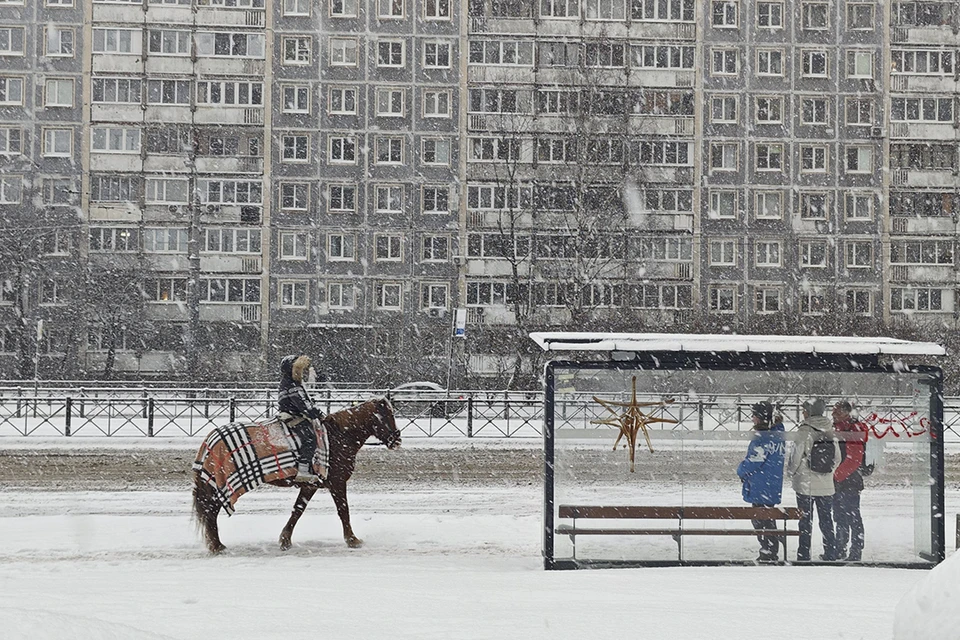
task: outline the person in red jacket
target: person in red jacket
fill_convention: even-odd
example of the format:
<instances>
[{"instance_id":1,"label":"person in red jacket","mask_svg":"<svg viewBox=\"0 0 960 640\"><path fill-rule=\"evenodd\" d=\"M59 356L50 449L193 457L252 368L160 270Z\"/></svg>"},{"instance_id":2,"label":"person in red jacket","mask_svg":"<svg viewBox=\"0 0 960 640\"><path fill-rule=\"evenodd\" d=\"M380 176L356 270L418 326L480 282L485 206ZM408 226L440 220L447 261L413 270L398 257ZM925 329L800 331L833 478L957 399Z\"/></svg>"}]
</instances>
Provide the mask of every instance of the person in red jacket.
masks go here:
<instances>
[{"instance_id":1,"label":"person in red jacket","mask_svg":"<svg viewBox=\"0 0 960 640\"><path fill-rule=\"evenodd\" d=\"M852 406L848 401L840 400L834 406L832 412L835 432L840 440L841 462L834 473L835 492L834 497L834 515L836 522L836 546L839 559L854 562L860 561L864 544L864 530L860 506L860 495L864 487L864 483L860 469L865 455L866 428L851 417ZM848 555L846 551L848 541L850 545Z\"/></svg>"}]
</instances>

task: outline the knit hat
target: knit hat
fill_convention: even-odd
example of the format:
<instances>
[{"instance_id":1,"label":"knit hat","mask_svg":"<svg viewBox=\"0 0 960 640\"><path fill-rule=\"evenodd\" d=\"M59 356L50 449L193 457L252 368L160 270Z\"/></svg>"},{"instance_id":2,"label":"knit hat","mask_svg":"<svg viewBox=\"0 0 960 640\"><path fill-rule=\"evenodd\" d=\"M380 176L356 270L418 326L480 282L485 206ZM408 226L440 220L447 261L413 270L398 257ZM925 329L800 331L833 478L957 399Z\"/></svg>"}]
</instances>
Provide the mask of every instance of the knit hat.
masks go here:
<instances>
[{"instance_id":1,"label":"knit hat","mask_svg":"<svg viewBox=\"0 0 960 640\"><path fill-rule=\"evenodd\" d=\"M825 404L822 398L814 398L804 402L802 406L804 411L806 411L808 415L812 417L817 416L823 416L825 408Z\"/></svg>"},{"instance_id":2,"label":"knit hat","mask_svg":"<svg viewBox=\"0 0 960 640\"><path fill-rule=\"evenodd\" d=\"M770 402L766 401L762 401L752 405L752 410L751 415L757 417L766 423L772 422L773 412L773 408Z\"/></svg>"}]
</instances>

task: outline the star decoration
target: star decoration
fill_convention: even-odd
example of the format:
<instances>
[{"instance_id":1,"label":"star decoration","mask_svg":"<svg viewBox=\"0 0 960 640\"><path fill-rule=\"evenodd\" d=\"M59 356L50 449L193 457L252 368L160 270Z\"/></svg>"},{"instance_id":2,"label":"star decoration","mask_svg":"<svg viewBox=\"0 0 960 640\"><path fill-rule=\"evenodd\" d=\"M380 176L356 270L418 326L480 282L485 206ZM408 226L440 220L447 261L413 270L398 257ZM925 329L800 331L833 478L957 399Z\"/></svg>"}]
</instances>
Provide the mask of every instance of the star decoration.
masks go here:
<instances>
[{"instance_id":1,"label":"star decoration","mask_svg":"<svg viewBox=\"0 0 960 640\"><path fill-rule=\"evenodd\" d=\"M641 407L663 407L674 402L672 398L657 402L637 403L636 383L637 379L635 375L632 379L632 394L630 402L619 402L601 399L595 396L592 398L614 416L590 421L594 424L601 424L619 427L620 431L613 447L615 451L622 438L626 440L625 446L630 449L630 469L631 473L635 472L635 458L636 444L638 432L642 431L650 452L654 452L646 425L654 423L669 423L678 424L679 421L665 418L656 418L640 410Z\"/></svg>"}]
</instances>

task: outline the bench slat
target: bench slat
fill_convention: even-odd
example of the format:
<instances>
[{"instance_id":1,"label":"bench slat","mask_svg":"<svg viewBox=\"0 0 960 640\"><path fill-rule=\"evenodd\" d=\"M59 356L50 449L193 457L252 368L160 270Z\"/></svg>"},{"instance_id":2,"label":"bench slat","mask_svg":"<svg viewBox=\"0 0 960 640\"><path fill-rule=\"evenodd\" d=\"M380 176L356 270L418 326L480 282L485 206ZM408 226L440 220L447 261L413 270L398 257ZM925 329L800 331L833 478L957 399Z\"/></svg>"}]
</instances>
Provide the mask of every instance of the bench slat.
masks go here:
<instances>
[{"instance_id":1,"label":"bench slat","mask_svg":"<svg viewBox=\"0 0 960 640\"><path fill-rule=\"evenodd\" d=\"M733 536L754 536L761 535L768 537L800 536L798 531L782 530L705 529L638 529L618 528L614 529L576 528L566 525L562 525L556 528L556 534L569 535L663 535L679 536L700 535Z\"/></svg>"},{"instance_id":2,"label":"bench slat","mask_svg":"<svg viewBox=\"0 0 960 640\"><path fill-rule=\"evenodd\" d=\"M624 506L560 505L558 511L559 518L635 519L651 519L748 520L753 519L800 520L800 511L796 507L751 507L747 506L715 507Z\"/></svg>"}]
</instances>

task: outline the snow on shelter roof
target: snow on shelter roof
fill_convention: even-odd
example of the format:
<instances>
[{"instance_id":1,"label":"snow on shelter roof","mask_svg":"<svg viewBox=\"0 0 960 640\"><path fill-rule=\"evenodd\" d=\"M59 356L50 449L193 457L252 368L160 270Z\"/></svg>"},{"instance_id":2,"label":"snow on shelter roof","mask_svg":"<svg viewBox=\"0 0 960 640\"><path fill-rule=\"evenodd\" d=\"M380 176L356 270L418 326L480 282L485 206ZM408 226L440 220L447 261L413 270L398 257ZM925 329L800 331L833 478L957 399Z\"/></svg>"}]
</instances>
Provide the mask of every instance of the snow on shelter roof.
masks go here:
<instances>
[{"instance_id":1,"label":"snow on shelter roof","mask_svg":"<svg viewBox=\"0 0 960 640\"><path fill-rule=\"evenodd\" d=\"M529 336L546 351L666 352L727 353L758 352L773 353L808 353L861 355L870 354L938 356L947 354L945 348L940 344L929 342L916 342L890 338L822 336L809 337L803 336L692 334L656 334L552 332L535 332Z\"/></svg>"}]
</instances>

